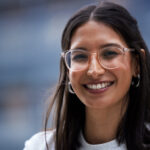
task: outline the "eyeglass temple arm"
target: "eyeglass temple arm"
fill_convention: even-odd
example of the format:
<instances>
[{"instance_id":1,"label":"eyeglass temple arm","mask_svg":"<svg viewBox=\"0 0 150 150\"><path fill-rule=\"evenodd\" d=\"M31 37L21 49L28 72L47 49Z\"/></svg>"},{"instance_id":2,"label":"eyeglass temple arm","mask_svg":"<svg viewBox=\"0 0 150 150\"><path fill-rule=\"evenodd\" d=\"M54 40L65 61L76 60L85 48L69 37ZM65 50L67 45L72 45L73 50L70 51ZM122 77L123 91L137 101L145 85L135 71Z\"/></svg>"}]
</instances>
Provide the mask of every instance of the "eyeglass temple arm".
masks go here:
<instances>
[{"instance_id":1,"label":"eyeglass temple arm","mask_svg":"<svg viewBox=\"0 0 150 150\"><path fill-rule=\"evenodd\" d=\"M60 56L61 54L61 57L63 57L65 56L65 52L61 52Z\"/></svg>"},{"instance_id":2,"label":"eyeglass temple arm","mask_svg":"<svg viewBox=\"0 0 150 150\"><path fill-rule=\"evenodd\" d=\"M127 51L135 51L135 49L129 48L124 48L125 53Z\"/></svg>"}]
</instances>

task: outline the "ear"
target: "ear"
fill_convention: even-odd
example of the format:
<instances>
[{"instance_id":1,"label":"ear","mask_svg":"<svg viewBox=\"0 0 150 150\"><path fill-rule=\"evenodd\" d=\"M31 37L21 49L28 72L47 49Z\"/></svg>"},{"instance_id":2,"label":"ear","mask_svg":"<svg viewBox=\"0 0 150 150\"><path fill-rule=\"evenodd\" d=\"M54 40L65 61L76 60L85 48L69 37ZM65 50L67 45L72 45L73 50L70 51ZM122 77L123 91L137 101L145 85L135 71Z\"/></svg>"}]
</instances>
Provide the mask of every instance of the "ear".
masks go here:
<instances>
[{"instance_id":1,"label":"ear","mask_svg":"<svg viewBox=\"0 0 150 150\"><path fill-rule=\"evenodd\" d=\"M133 73L133 77L137 77L138 74L140 74L140 69L139 60L139 56L135 56L133 59L132 64ZM145 58L145 50L144 49L140 49L141 52L144 58Z\"/></svg>"},{"instance_id":2,"label":"ear","mask_svg":"<svg viewBox=\"0 0 150 150\"><path fill-rule=\"evenodd\" d=\"M140 72L139 58L139 56L137 55L135 55L132 60L132 73L133 77L137 77L137 76Z\"/></svg>"},{"instance_id":3,"label":"ear","mask_svg":"<svg viewBox=\"0 0 150 150\"><path fill-rule=\"evenodd\" d=\"M140 49L141 52L145 60L145 50L144 49Z\"/></svg>"}]
</instances>

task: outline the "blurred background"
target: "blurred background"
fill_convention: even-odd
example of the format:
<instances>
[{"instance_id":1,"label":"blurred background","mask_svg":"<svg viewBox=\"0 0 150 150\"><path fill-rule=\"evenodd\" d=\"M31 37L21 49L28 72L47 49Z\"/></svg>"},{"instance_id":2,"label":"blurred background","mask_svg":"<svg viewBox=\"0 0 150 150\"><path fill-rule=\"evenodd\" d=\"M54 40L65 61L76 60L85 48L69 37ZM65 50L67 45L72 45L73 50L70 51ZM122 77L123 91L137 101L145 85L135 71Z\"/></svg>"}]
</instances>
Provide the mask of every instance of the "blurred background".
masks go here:
<instances>
[{"instance_id":1,"label":"blurred background","mask_svg":"<svg viewBox=\"0 0 150 150\"><path fill-rule=\"evenodd\" d=\"M79 8L86 4L97 2L97 0L20 0L0 0L0 136L0 150L21 150L24 146L24 141L43 128L43 118L45 110L45 103L47 98L50 94L53 87L57 81L59 72L59 62L61 47L60 45L62 32L65 25L70 16ZM150 32L149 28L150 24L150 0L111 0L125 6L138 21L141 32L149 48L150 46Z\"/></svg>"}]
</instances>

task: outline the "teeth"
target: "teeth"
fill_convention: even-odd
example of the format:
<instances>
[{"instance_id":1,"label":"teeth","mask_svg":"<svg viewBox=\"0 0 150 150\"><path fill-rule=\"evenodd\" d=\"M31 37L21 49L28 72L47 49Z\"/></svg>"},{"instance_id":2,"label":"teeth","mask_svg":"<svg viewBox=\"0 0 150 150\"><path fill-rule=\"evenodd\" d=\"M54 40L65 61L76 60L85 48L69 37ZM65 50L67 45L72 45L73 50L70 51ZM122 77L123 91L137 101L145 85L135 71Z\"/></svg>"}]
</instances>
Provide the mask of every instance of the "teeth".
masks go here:
<instances>
[{"instance_id":1,"label":"teeth","mask_svg":"<svg viewBox=\"0 0 150 150\"><path fill-rule=\"evenodd\" d=\"M100 89L108 87L111 83L112 82L106 82L106 83L92 84L85 85L90 89Z\"/></svg>"}]
</instances>

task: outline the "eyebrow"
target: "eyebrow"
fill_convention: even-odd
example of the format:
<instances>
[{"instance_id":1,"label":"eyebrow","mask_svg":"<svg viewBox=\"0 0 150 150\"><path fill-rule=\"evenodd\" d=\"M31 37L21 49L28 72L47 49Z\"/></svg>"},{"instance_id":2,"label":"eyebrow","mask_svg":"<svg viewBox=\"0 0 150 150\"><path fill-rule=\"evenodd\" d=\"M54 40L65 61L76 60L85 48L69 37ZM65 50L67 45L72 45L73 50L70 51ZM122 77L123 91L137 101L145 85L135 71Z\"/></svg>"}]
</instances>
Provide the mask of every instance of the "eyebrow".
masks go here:
<instances>
[{"instance_id":1,"label":"eyebrow","mask_svg":"<svg viewBox=\"0 0 150 150\"><path fill-rule=\"evenodd\" d=\"M76 50L80 49L81 50L85 50L86 52L86 48L82 47L76 47L78 48L70 49L71 50Z\"/></svg>"},{"instance_id":2,"label":"eyebrow","mask_svg":"<svg viewBox=\"0 0 150 150\"><path fill-rule=\"evenodd\" d=\"M119 44L115 43L108 43L103 45L102 46L101 44L100 49L102 48L109 47L113 46L121 48L121 46Z\"/></svg>"},{"instance_id":3,"label":"eyebrow","mask_svg":"<svg viewBox=\"0 0 150 150\"><path fill-rule=\"evenodd\" d=\"M100 49L109 47L114 46L119 48L123 47L122 46L116 43L108 43L104 44L99 47ZM78 48L71 49L69 50L74 50L79 49L87 51L87 49L83 47L76 47Z\"/></svg>"}]
</instances>

